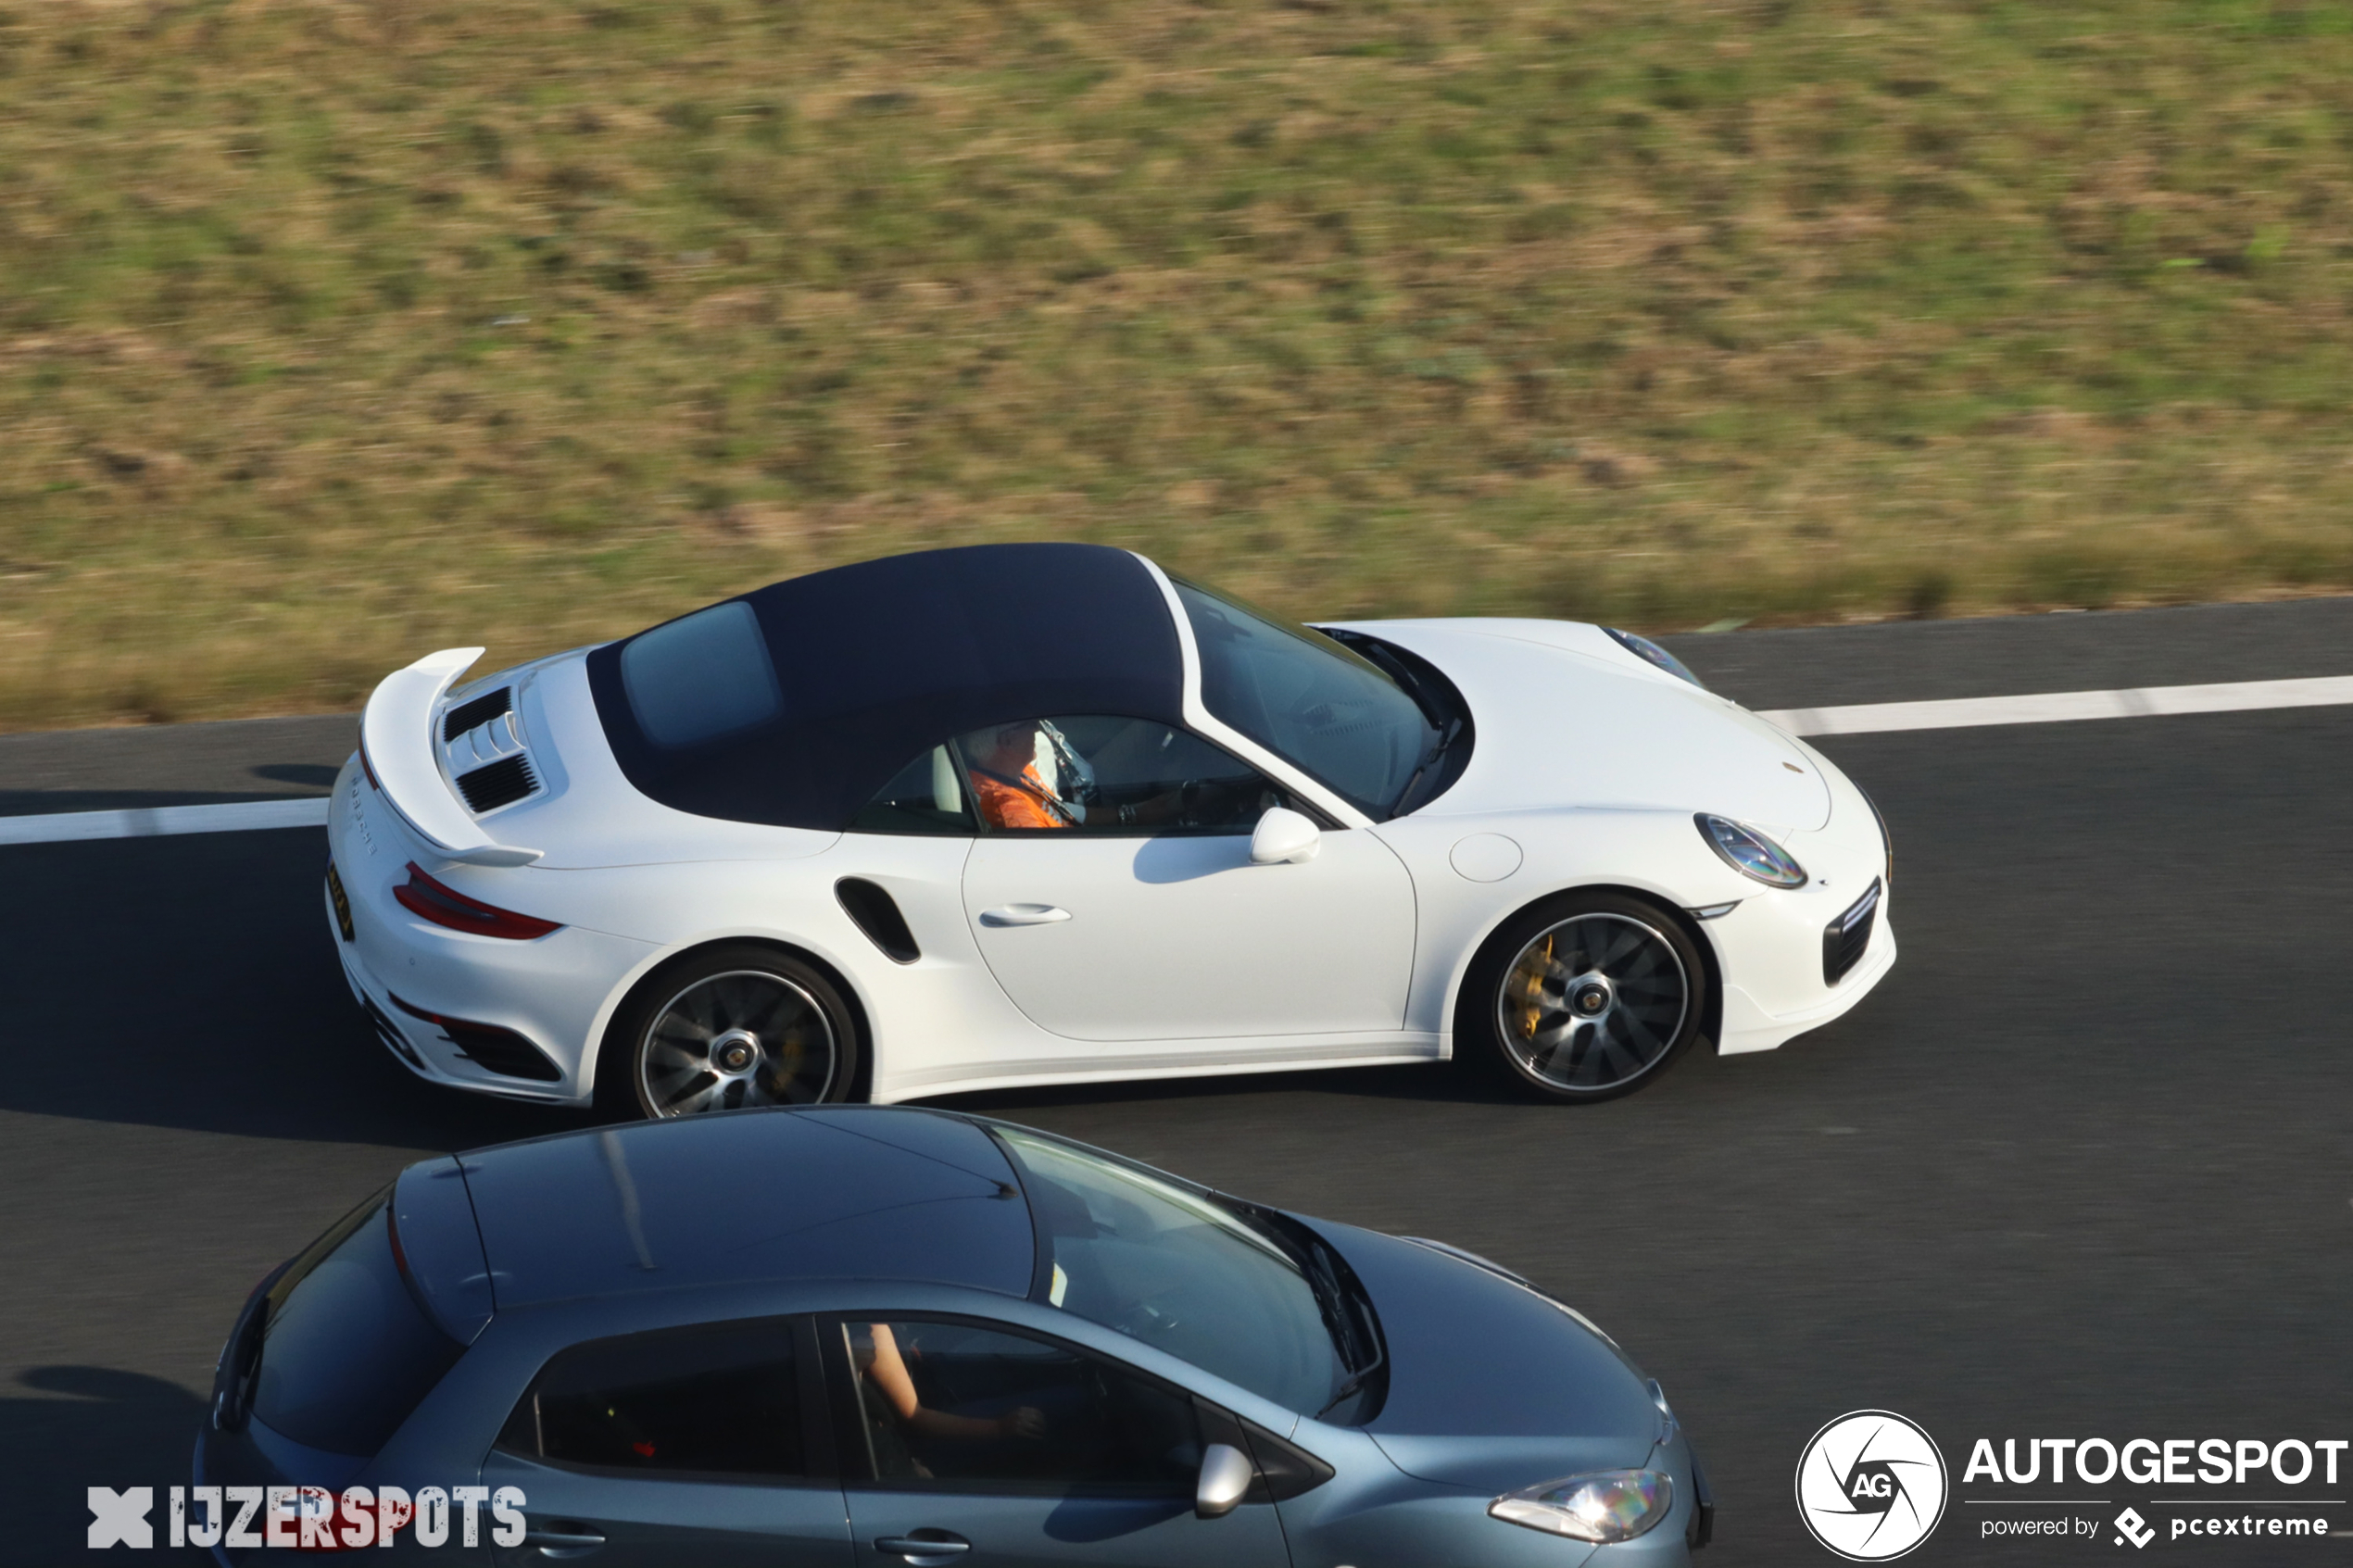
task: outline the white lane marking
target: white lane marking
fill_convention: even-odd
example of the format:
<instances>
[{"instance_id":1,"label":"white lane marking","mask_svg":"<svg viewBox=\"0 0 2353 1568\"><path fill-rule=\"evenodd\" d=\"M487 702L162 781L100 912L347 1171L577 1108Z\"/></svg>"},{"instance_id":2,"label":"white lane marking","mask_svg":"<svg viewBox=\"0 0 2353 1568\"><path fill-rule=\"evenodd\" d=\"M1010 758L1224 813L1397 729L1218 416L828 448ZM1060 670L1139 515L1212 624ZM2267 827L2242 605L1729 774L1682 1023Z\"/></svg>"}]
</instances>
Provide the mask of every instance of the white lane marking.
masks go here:
<instances>
[{"instance_id":1,"label":"white lane marking","mask_svg":"<svg viewBox=\"0 0 2353 1568\"><path fill-rule=\"evenodd\" d=\"M2353 704L2353 676L2344 676L1876 704L1769 711L1760 716L1799 735L1828 735L2172 715Z\"/></svg>"},{"instance_id":2,"label":"white lane marking","mask_svg":"<svg viewBox=\"0 0 2353 1568\"><path fill-rule=\"evenodd\" d=\"M2344 676L1862 705L1766 711L1760 716L1799 735L1828 735L2353 704L2353 676ZM329 814L328 797L0 817L0 845L8 845L323 826Z\"/></svg>"},{"instance_id":3,"label":"white lane marking","mask_svg":"<svg viewBox=\"0 0 2353 1568\"><path fill-rule=\"evenodd\" d=\"M0 817L0 846L194 834L324 826L329 814L329 797L302 798Z\"/></svg>"}]
</instances>

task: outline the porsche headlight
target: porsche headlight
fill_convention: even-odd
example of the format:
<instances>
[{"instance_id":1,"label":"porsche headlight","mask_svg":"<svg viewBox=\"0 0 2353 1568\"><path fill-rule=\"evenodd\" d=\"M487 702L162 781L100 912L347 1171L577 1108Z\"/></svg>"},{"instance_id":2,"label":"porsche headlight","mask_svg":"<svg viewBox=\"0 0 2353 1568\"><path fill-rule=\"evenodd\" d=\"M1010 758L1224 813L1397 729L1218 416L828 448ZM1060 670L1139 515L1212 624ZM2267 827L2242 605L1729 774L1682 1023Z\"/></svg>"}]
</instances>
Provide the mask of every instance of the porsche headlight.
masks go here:
<instances>
[{"instance_id":1,"label":"porsche headlight","mask_svg":"<svg viewBox=\"0 0 2353 1568\"><path fill-rule=\"evenodd\" d=\"M1692 684L1705 689L1696 675L1681 660L1660 646L1644 637L1610 627L1602 627L1604 633L1622 646L1653 666Z\"/></svg>"},{"instance_id":2,"label":"porsche headlight","mask_svg":"<svg viewBox=\"0 0 2353 1568\"><path fill-rule=\"evenodd\" d=\"M1768 837L1728 818L1701 812L1694 819L1700 832L1721 858L1749 878L1777 888L1790 889L1804 886L1809 879L1806 871L1784 850Z\"/></svg>"},{"instance_id":3,"label":"porsche headlight","mask_svg":"<svg viewBox=\"0 0 2353 1568\"><path fill-rule=\"evenodd\" d=\"M1634 1539L1654 1527L1672 1510L1673 1486L1668 1475L1651 1470L1618 1470L1579 1474L1506 1494L1490 1505L1491 1516L1523 1526L1592 1543L1613 1543Z\"/></svg>"}]
</instances>

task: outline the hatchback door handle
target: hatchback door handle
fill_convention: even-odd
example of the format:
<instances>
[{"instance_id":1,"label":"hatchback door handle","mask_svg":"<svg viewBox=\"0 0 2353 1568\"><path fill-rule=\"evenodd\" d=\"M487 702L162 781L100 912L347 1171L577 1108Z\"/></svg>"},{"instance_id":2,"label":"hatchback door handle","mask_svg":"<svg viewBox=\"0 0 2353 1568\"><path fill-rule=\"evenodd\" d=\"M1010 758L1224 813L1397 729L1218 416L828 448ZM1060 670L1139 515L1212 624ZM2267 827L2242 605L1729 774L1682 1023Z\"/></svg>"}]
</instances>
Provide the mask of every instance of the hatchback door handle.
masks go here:
<instances>
[{"instance_id":1,"label":"hatchback door handle","mask_svg":"<svg viewBox=\"0 0 2353 1568\"><path fill-rule=\"evenodd\" d=\"M1003 927L1040 925L1069 921L1072 917L1068 910L1050 905L1026 903L1003 906L982 911L978 919L984 926Z\"/></svg>"},{"instance_id":2,"label":"hatchback door handle","mask_svg":"<svg viewBox=\"0 0 2353 1568\"><path fill-rule=\"evenodd\" d=\"M875 1544L877 1551L901 1557L916 1568L935 1568L953 1562L970 1549L970 1542L945 1530L929 1530L921 1535L879 1537Z\"/></svg>"},{"instance_id":3,"label":"hatchback door handle","mask_svg":"<svg viewBox=\"0 0 2353 1568\"><path fill-rule=\"evenodd\" d=\"M568 1529L527 1528L522 1543L525 1548L537 1548L548 1559L564 1559L584 1556L605 1544L606 1537L584 1526L574 1525Z\"/></svg>"}]
</instances>

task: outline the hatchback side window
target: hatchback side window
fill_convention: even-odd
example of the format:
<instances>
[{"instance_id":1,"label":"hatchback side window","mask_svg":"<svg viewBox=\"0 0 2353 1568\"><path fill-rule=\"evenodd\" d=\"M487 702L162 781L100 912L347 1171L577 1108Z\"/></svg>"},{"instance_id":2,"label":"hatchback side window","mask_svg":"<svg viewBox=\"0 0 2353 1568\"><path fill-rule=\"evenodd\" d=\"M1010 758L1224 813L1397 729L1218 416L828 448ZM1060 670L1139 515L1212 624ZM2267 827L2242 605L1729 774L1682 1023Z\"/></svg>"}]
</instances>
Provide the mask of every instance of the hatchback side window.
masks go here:
<instances>
[{"instance_id":1,"label":"hatchback side window","mask_svg":"<svg viewBox=\"0 0 2353 1568\"><path fill-rule=\"evenodd\" d=\"M510 1419L497 1446L505 1451L553 1463L598 1471L774 1478L806 1474L793 1333L787 1320L765 1319L707 1324L586 1341L560 1352L547 1362Z\"/></svg>"},{"instance_id":2,"label":"hatchback side window","mask_svg":"<svg viewBox=\"0 0 2353 1568\"><path fill-rule=\"evenodd\" d=\"M1189 1397L1124 1367L1044 1339L958 1321L898 1318L843 1324L862 1439L852 1446L851 1467L889 1486L954 1490L1192 1496L1202 1452L1199 1418Z\"/></svg>"},{"instance_id":3,"label":"hatchback side window","mask_svg":"<svg viewBox=\"0 0 2353 1568\"><path fill-rule=\"evenodd\" d=\"M1249 833L1267 808L1277 806L1320 815L1248 764L1187 731L1149 720L1110 716L1057 716L994 725L960 735L953 744L968 772L973 804L989 831L1076 831L1092 834Z\"/></svg>"},{"instance_id":4,"label":"hatchback side window","mask_svg":"<svg viewBox=\"0 0 2353 1568\"><path fill-rule=\"evenodd\" d=\"M975 830L973 814L964 789L962 772L946 745L930 748L909 762L852 820L850 831L887 834L972 834Z\"/></svg>"}]
</instances>

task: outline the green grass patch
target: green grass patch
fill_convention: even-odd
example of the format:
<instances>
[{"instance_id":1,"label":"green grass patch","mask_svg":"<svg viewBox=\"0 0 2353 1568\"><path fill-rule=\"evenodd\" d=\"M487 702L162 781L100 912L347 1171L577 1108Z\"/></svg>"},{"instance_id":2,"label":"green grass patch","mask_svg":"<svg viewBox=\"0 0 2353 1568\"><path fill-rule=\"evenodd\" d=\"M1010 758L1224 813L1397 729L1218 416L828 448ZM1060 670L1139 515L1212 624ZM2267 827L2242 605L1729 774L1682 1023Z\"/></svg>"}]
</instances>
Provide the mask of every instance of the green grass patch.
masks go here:
<instances>
[{"instance_id":1,"label":"green grass patch","mask_svg":"<svg viewBox=\"0 0 2353 1568\"><path fill-rule=\"evenodd\" d=\"M1042 536L1126 544L1301 614L1549 613L1667 628L2337 591L2352 587L2353 6L2310 0L2089 0L2070 5L1795 0L1132 5L875 0L38 0L0 9L0 727L209 716L350 705L387 669L443 645L487 640L496 661L608 636L777 576L924 546Z\"/></svg>"}]
</instances>

